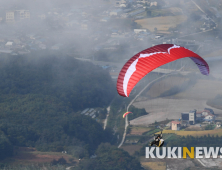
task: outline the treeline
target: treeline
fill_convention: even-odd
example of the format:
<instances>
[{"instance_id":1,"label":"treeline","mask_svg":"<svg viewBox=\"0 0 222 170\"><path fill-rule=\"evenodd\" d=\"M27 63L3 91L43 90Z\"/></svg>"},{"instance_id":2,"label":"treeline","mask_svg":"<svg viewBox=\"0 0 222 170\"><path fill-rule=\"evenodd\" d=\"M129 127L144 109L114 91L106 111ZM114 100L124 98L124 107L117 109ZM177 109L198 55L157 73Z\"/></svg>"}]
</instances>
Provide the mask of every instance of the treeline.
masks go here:
<instances>
[{"instance_id":1,"label":"treeline","mask_svg":"<svg viewBox=\"0 0 222 170\"><path fill-rule=\"evenodd\" d=\"M98 146L98 148L93 156L94 157L88 158L80 159L78 164L73 165L69 165L69 168L73 170L142 170L145 168L142 168L140 163L139 160L134 157L129 155L128 152L125 151L109 144L110 143L103 143ZM31 170L38 170L42 169L55 170L63 170L67 169L67 166L66 161L62 156L60 159L51 161L51 164L47 164L43 165L42 164L36 165L38 164L30 165L18 165L20 164L12 165L8 165L6 166L2 164L0 164L0 169L9 170L24 170L22 169Z\"/></svg>"},{"instance_id":2,"label":"treeline","mask_svg":"<svg viewBox=\"0 0 222 170\"><path fill-rule=\"evenodd\" d=\"M74 156L82 158L87 157L95 152L98 145L102 142L114 141L113 135L108 128L105 132L98 122L90 117L80 115L79 111L91 107L107 107L114 96L115 87L108 73L99 67L87 62L82 62L70 57L62 56L43 56L39 57L37 53L32 56L10 56L4 55L0 57L0 137L0 159L3 159L13 154L13 147L16 146L28 147L32 146L41 151L61 151L65 150Z\"/></svg>"},{"instance_id":3,"label":"treeline","mask_svg":"<svg viewBox=\"0 0 222 170\"><path fill-rule=\"evenodd\" d=\"M37 56L8 56L0 57L0 94L41 94L53 96L61 100L74 110L83 109L87 107L102 107L108 104L114 96L115 92L115 86L108 72L103 70L103 69L88 62L79 61L71 57L63 56L55 57L57 56L43 56L39 57Z\"/></svg>"},{"instance_id":4,"label":"treeline","mask_svg":"<svg viewBox=\"0 0 222 170\"><path fill-rule=\"evenodd\" d=\"M32 102L36 101L37 104L31 109L25 112L20 112L16 113L12 112L7 112L3 115L1 114L0 126L1 134L0 143L3 145L0 145L0 159L12 155L13 151L13 146L29 147L31 146L36 148L41 151L55 151L59 152L65 150L70 154L76 157L87 157L92 154L93 154L98 145L102 142L110 142L114 140L113 138L112 131L108 129L104 131L100 124L90 117L87 116L77 115L73 112L66 112L65 108L61 107L61 111L55 108L51 110L45 106L44 102L40 103L37 99ZM42 110L35 109L39 103L43 105ZM52 106L57 104L52 103Z\"/></svg>"},{"instance_id":5,"label":"treeline","mask_svg":"<svg viewBox=\"0 0 222 170\"><path fill-rule=\"evenodd\" d=\"M130 106L129 111L133 113L128 114L128 120L131 120L137 118L141 116L146 115L148 114L144 108L140 109L133 106Z\"/></svg>"},{"instance_id":6,"label":"treeline","mask_svg":"<svg viewBox=\"0 0 222 170\"><path fill-rule=\"evenodd\" d=\"M128 154L128 152L121 150L123 149L118 149L118 148L107 143L103 144L101 144L98 148L96 152L95 158L91 159L89 159L81 160L79 166L73 169L76 170L122 170L141 170L143 169L141 166L140 162L136 159Z\"/></svg>"}]
</instances>

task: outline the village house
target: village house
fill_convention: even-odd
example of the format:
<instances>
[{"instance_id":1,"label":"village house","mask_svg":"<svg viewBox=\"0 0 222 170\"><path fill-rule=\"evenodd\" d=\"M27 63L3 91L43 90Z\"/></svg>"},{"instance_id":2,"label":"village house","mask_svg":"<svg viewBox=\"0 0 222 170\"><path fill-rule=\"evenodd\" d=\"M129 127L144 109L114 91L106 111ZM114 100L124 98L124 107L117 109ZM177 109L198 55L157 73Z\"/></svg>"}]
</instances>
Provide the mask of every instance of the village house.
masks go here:
<instances>
[{"instance_id":1,"label":"village house","mask_svg":"<svg viewBox=\"0 0 222 170\"><path fill-rule=\"evenodd\" d=\"M171 130L180 130L181 126L181 123L177 121L172 121L171 124Z\"/></svg>"},{"instance_id":2,"label":"village house","mask_svg":"<svg viewBox=\"0 0 222 170\"><path fill-rule=\"evenodd\" d=\"M30 19L30 14L29 10L17 10L15 11L19 19Z\"/></svg>"},{"instance_id":3,"label":"village house","mask_svg":"<svg viewBox=\"0 0 222 170\"><path fill-rule=\"evenodd\" d=\"M137 33L143 32L147 32L147 30L145 29L134 29L134 33L139 34Z\"/></svg>"},{"instance_id":4,"label":"village house","mask_svg":"<svg viewBox=\"0 0 222 170\"><path fill-rule=\"evenodd\" d=\"M111 16L117 16L118 11L117 13L117 11L113 11L108 14Z\"/></svg>"},{"instance_id":5,"label":"village house","mask_svg":"<svg viewBox=\"0 0 222 170\"><path fill-rule=\"evenodd\" d=\"M29 10L17 10L13 11L6 11L6 22L14 22L15 20L30 19L30 14Z\"/></svg>"},{"instance_id":6,"label":"village house","mask_svg":"<svg viewBox=\"0 0 222 170\"><path fill-rule=\"evenodd\" d=\"M7 46L12 46L13 44L14 43L9 41L4 45Z\"/></svg>"},{"instance_id":7,"label":"village house","mask_svg":"<svg viewBox=\"0 0 222 170\"><path fill-rule=\"evenodd\" d=\"M116 2L115 6L118 7L126 7L126 1L124 0L116 0Z\"/></svg>"},{"instance_id":8,"label":"village house","mask_svg":"<svg viewBox=\"0 0 222 170\"><path fill-rule=\"evenodd\" d=\"M215 115L211 113L214 113L212 109L210 110L206 109L208 110L204 110L196 113L196 119L200 121L209 121L207 122L211 121L214 121L215 119Z\"/></svg>"},{"instance_id":9,"label":"village house","mask_svg":"<svg viewBox=\"0 0 222 170\"><path fill-rule=\"evenodd\" d=\"M204 111L203 110L201 114L204 116L208 116L206 115L210 114L210 112L205 110Z\"/></svg>"},{"instance_id":10,"label":"village house","mask_svg":"<svg viewBox=\"0 0 222 170\"><path fill-rule=\"evenodd\" d=\"M209 114L205 116L204 119L206 121L210 122L215 120L215 116L211 114Z\"/></svg>"},{"instance_id":11,"label":"village house","mask_svg":"<svg viewBox=\"0 0 222 170\"><path fill-rule=\"evenodd\" d=\"M214 115L214 113L213 109L207 108L203 109L206 111L210 111L210 113Z\"/></svg>"},{"instance_id":12,"label":"village house","mask_svg":"<svg viewBox=\"0 0 222 170\"><path fill-rule=\"evenodd\" d=\"M202 116L202 111L200 112L196 112L196 120L203 120L204 118L203 114Z\"/></svg>"},{"instance_id":13,"label":"village house","mask_svg":"<svg viewBox=\"0 0 222 170\"><path fill-rule=\"evenodd\" d=\"M157 2L151 2L150 4L150 8L152 6L157 6Z\"/></svg>"}]
</instances>

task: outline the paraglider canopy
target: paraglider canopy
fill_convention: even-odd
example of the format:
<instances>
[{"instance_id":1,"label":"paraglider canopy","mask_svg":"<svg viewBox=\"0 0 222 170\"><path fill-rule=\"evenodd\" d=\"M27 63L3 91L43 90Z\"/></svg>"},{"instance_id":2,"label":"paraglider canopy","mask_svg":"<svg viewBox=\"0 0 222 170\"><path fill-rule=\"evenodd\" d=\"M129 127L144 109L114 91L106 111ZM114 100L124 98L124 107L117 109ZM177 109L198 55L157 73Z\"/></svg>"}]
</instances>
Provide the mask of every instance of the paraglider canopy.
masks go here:
<instances>
[{"instance_id":1,"label":"paraglider canopy","mask_svg":"<svg viewBox=\"0 0 222 170\"><path fill-rule=\"evenodd\" d=\"M189 57L198 67L200 71L203 75L208 75L209 73L209 67L206 61L198 55L190 50L180 46L172 44L160 44L147 49L142 51L135 55L126 62L119 74L117 81L117 90L120 96L128 97L130 93L136 84L146 75L153 70L163 65L176 60L179 59Z\"/></svg>"},{"instance_id":2,"label":"paraglider canopy","mask_svg":"<svg viewBox=\"0 0 222 170\"><path fill-rule=\"evenodd\" d=\"M133 113L131 112L127 112L123 114L123 118L126 118L124 117L130 113Z\"/></svg>"}]
</instances>

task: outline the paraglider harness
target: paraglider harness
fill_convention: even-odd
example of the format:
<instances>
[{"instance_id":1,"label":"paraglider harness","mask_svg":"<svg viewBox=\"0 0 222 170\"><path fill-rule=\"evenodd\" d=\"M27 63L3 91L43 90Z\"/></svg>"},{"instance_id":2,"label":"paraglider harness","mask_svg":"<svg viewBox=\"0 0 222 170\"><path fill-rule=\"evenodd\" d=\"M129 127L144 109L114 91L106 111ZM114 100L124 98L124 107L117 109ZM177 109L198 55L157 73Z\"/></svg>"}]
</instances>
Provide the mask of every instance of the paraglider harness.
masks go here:
<instances>
[{"instance_id":1,"label":"paraglider harness","mask_svg":"<svg viewBox=\"0 0 222 170\"><path fill-rule=\"evenodd\" d=\"M152 147L155 143L156 147L162 147L164 143L164 140L162 139L163 135L162 136L162 132L161 130L161 134L156 134L158 135L154 134L154 139L150 144Z\"/></svg>"}]
</instances>

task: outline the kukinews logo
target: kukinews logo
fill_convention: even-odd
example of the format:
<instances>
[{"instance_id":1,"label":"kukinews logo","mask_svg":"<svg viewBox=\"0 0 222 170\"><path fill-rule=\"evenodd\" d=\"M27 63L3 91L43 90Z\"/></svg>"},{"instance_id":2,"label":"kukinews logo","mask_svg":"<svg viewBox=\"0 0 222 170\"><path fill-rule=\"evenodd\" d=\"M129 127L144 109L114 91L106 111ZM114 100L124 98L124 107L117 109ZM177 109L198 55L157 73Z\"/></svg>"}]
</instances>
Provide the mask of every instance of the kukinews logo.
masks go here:
<instances>
[{"instance_id":1,"label":"kukinews logo","mask_svg":"<svg viewBox=\"0 0 222 170\"><path fill-rule=\"evenodd\" d=\"M192 147L189 149L186 147L161 147L163 148L157 147L146 147L146 158L161 158L159 159L167 158L181 158L186 159L188 155L191 159L195 158L222 158L222 147Z\"/></svg>"}]
</instances>

